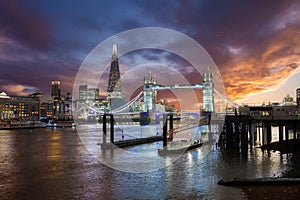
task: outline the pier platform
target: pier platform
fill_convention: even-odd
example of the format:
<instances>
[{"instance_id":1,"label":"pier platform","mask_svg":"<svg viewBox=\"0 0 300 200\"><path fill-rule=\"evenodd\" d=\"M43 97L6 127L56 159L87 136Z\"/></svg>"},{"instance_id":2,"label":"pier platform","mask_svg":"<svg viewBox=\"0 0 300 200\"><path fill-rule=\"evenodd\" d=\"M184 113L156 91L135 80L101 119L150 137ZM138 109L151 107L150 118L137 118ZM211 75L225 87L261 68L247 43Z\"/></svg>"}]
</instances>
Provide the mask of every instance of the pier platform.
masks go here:
<instances>
[{"instance_id":1,"label":"pier platform","mask_svg":"<svg viewBox=\"0 0 300 200\"><path fill-rule=\"evenodd\" d=\"M152 136L150 137L142 138L138 138L126 140L122 140L116 141L113 143L106 143L105 146L106 148L115 147L125 147L138 145L143 144L155 142L160 141L162 141L162 137L160 136ZM104 146L104 144L101 144L101 148L105 147Z\"/></svg>"}]
</instances>

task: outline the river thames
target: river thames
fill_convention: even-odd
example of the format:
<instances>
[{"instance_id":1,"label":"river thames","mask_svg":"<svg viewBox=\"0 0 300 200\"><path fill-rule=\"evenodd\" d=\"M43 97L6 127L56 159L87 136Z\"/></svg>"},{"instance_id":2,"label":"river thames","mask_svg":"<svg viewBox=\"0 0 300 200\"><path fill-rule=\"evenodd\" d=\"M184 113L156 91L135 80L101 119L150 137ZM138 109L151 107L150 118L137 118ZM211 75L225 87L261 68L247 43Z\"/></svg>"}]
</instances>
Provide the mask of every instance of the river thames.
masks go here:
<instances>
[{"instance_id":1,"label":"river thames","mask_svg":"<svg viewBox=\"0 0 300 200\"><path fill-rule=\"evenodd\" d=\"M166 167L142 173L133 173L116 170L105 165L96 158L93 153L87 150L76 130L72 128L42 128L38 129L6 130L0 130L0 199L252 199L256 190L251 191L249 196L249 188L221 186L216 183L221 179L231 179L235 177L267 177L282 176L286 173L293 173L298 166L290 156L282 155L278 152L263 153L260 149L254 148L245 155L243 155L214 147L205 157L200 157L200 149L192 150L179 157L176 161ZM152 146L161 146L162 141L153 143L141 145L132 149L154 148ZM95 144L95 137L86 137L91 143ZM126 160L127 163L135 163L137 160ZM95 145L96 149L101 147ZM270 186L276 190L275 186Z\"/></svg>"}]
</instances>

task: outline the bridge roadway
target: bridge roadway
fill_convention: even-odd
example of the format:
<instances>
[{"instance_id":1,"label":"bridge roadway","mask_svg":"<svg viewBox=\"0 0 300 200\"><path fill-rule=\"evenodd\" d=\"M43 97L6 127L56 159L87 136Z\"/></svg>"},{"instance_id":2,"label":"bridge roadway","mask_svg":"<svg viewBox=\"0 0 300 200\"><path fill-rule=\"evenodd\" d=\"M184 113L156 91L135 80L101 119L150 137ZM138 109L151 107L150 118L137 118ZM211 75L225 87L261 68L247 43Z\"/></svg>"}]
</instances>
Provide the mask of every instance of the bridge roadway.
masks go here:
<instances>
[{"instance_id":1,"label":"bridge roadway","mask_svg":"<svg viewBox=\"0 0 300 200\"><path fill-rule=\"evenodd\" d=\"M154 91L155 90L166 90L181 89L202 89L204 86L204 84L200 84L188 85L182 85L174 84L176 85L166 86L157 86L159 85L153 86Z\"/></svg>"}]
</instances>

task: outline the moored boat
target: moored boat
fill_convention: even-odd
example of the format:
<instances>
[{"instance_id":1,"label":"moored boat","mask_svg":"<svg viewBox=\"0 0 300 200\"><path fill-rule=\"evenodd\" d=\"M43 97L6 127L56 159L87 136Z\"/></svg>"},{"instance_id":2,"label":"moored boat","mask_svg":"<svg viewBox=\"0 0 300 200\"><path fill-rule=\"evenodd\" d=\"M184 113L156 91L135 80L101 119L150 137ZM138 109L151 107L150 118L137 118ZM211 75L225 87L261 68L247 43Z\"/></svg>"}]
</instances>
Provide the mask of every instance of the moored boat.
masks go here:
<instances>
[{"instance_id":1,"label":"moored boat","mask_svg":"<svg viewBox=\"0 0 300 200\"><path fill-rule=\"evenodd\" d=\"M47 125L47 127L70 127L74 126L74 121L49 121Z\"/></svg>"},{"instance_id":2,"label":"moored boat","mask_svg":"<svg viewBox=\"0 0 300 200\"><path fill-rule=\"evenodd\" d=\"M16 129L33 128L42 128L47 126L47 123L41 122L42 121L32 120L4 120L0 121L0 130L7 129Z\"/></svg>"}]
</instances>

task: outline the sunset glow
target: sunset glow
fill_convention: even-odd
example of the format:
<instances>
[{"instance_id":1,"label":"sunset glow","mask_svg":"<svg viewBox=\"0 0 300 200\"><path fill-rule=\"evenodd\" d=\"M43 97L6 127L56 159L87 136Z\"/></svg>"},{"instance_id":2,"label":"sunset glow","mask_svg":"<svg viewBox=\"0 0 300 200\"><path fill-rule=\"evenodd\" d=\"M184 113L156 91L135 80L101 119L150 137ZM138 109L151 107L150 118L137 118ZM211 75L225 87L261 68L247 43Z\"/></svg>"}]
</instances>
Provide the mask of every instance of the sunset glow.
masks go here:
<instances>
[{"instance_id":1,"label":"sunset glow","mask_svg":"<svg viewBox=\"0 0 300 200\"><path fill-rule=\"evenodd\" d=\"M291 76L300 78L299 67L300 42L299 38L300 28L299 24L300 18L299 12L300 5L299 1L277 1L271 3L267 1L250 1L246 2L236 1L217 2L211 1L179 1L175 3L171 1L134 1L120 2L118 7L108 2L90 1L83 6L79 1L72 2L72 6L66 1L41 2L33 0L24 2L4 0L0 4L0 25L1 29L0 38L0 90L12 95L25 95L35 92L50 92L50 80L60 80L64 91L71 91L76 73L80 65L91 50L100 42L115 34L129 29L149 26L170 28L184 33L196 40L206 49L220 70L226 89L227 96L233 100L246 102L249 96L258 95L262 92L274 91L277 96L265 98L257 98L257 102L268 101L279 101L278 96L283 97L287 91L278 90L280 84L285 84ZM165 53L152 51L146 51L139 54L132 54L124 60L120 59L121 74L123 74L137 63L149 62L169 64L193 80L193 71L179 60ZM288 86L290 95L294 97L296 88L300 87L300 83L293 82L293 85ZM108 57L112 49L108 49ZM173 11L165 13L165 10ZM100 90L101 94L106 93Z\"/></svg>"}]
</instances>

